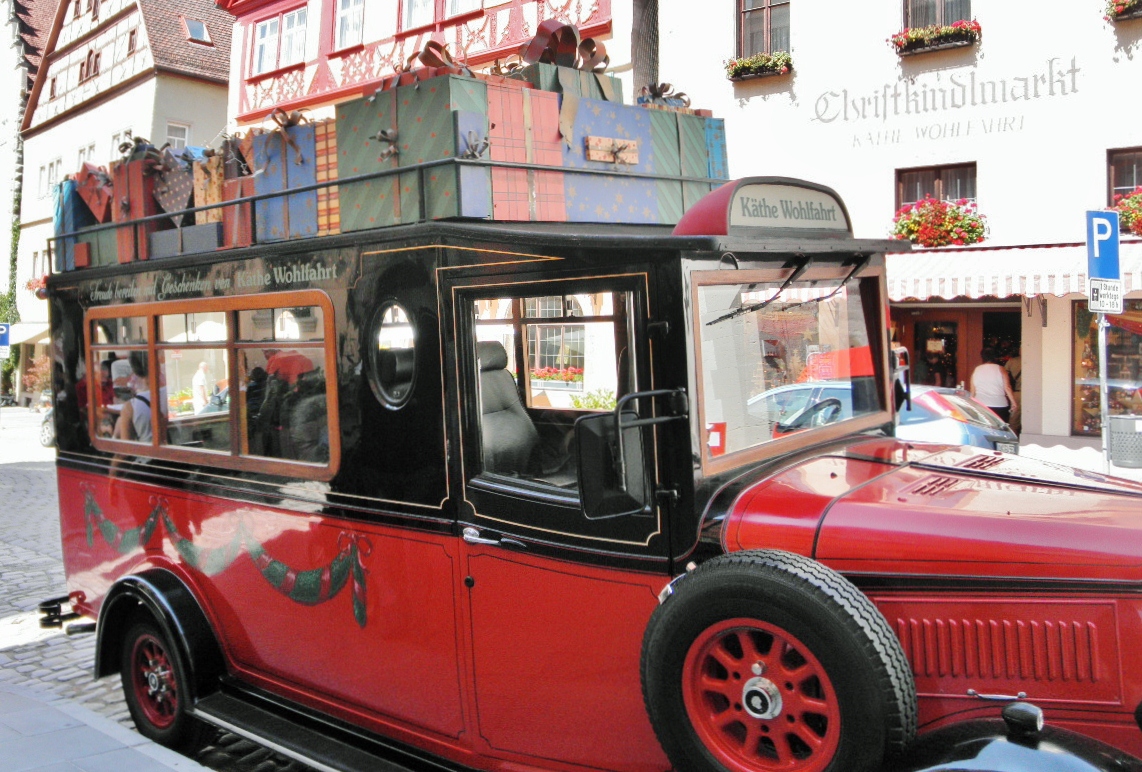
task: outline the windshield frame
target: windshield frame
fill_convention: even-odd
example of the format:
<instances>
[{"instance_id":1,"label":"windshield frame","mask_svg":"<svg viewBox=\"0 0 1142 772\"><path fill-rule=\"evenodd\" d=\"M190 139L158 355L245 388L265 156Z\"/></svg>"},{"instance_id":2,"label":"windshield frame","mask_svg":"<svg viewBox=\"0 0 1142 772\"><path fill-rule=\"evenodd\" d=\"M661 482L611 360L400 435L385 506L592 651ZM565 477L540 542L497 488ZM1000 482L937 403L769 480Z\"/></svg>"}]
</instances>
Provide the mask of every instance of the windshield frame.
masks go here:
<instances>
[{"instance_id":1,"label":"windshield frame","mask_svg":"<svg viewBox=\"0 0 1142 772\"><path fill-rule=\"evenodd\" d=\"M694 356L690 384L694 395L691 425L695 456L700 459L702 476L714 475L892 424L893 406L887 342L888 318L884 257L877 255L853 275L853 267L865 256L854 253L848 262L840 254L813 263L798 276L794 285L809 281L843 280L852 274L849 289L861 288L875 376L884 409L833 424L808 429L747 448L714 456L706 440L706 406L703 381L702 324L700 317L700 290L711 285L762 283L782 283L800 269L794 260L781 269L767 268L732 270L702 270L696 264L689 273L690 323Z\"/></svg>"}]
</instances>

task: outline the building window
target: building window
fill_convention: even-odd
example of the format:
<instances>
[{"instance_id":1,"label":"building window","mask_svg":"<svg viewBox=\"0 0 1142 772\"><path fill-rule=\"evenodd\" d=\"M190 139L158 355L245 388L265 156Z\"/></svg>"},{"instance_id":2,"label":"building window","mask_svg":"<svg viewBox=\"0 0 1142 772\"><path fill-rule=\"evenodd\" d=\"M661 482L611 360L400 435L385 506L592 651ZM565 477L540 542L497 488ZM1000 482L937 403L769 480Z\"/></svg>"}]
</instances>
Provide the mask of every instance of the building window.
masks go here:
<instances>
[{"instance_id":1,"label":"building window","mask_svg":"<svg viewBox=\"0 0 1142 772\"><path fill-rule=\"evenodd\" d=\"M100 71L100 63L101 55L93 50L89 50L84 60L80 65L80 81L84 81L99 75Z\"/></svg>"},{"instance_id":2,"label":"building window","mask_svg":"<svg viewBox=\"0 0 1142 772\"><path fill-rule=\"evenodd\" d=\"M100 0L91 0L90 6L92 18L93 21L97 21L99 17L100 4Z\"/></svg>"},{"instance_id":3,"label":"building window","mask_svg":"<svg viewBox=\"0 0 1142 772\"><path fill-rule=\"evenodd\" d=\"M186 34L188 40L207 45L213 45L207 27L203 21L181 17L183 22Z\"/></svg>"},{"instance_id":4,"label":"building window","mask_svg":"<svg viewBox=\"0 0 1142 772\"><path fill-rule=\"evenodd\" d=\"M1108 169L1109 191L1108 204L1113 205L1115 195L1128 195L1137 188L1142 187L1142 147L1123 150L1116 150L1108 152Z\"/></svg>"},{"instance_id":5,"label":"building window","mask_svg":"<svg viewBox=\"0 0 1142 772\"><path fill-rule=\"evenodd\" d=\"M78 159L77 168L81 168L85 162L95 163L95 143L90 143L89 145L80 148L78 152Z\"/></svg>"},{"instance_id":6,"label":"building window","mask_svg":"<svg viewBox=\"0 0 1142 772\"><path fill-rule=\"evenodd\" d=\"M188 125L171 122L167 123L166 141L172 149L177 150L185 148L189 141L189 132L190 128Z\"/></svg>"},{"instance_id":7,"label":"building window","mask_svg":"<svg viewBox=\"0 0 1142 772\"><path fill-rule=\"evenodd\" d=\"M447 5L447 16L453 16L478 10L482 7L482 0L448 0Z\"/></svg>"},{"instance_id":8,"label":"building window","mask_svg":"<svg viewBox=\"0 0 1142 772\"><path fill-rule=\"evenodd\" d=\"M57 77L52 77L50 81L50 86L49 99L53 99L57 98Z\"/></svg>"},{"instance_id":9,"label":"building window","mask_svg":"<svg viewBox=\"0 0 1142 772\"><path fill-rule=\"evenodd\" d=\"M283 15L258 23L255 28L255 43L253 67L253 74L259 74L300 62L305 61L305 52L307 9L303 7Z\"/></svg>"},{"instance_id":10,"label":"building window","mask_svg":"<svg viewBox=\"0 0 1142 772\"><path fill-rule=\"evenodd\" d=\"M739 30L739 47L741 56L748 56L759 53L771 53L790 50L790 0L739 0L740 25Z\"/></svg>"},{"instance_id":11,"label":"building window","mask_svg":"<svg viewBox=\"0 0 1142 772\"><path fill-rule=\"evenodd\" d=\"M434 0L406 0L404 7L403 29L407 29L424 26L434 22L434 18L435 4Z\"/></svg>"},{"instance_id":12,"label":"building window","mask_svg":"<svg viewBox=\"0 0 1142 772\"><path fill-rule=\"evenodd\" d=\"M127 54L130 55L134 54L137 48L137 30L133 29L129 31L127 41Z\"/></svg>"},{"instance_id":13,"label":"building window","mask_svg":"<svg viewBox=\"0 0 1142 772\"><path fill-rule=\"evenodd\" d=\"M924 27L934 25L950 25L956 21L971 19L971 5L970 0L905 0L904 4L905 28Z\"/></svg>"},{"instance_id":14,"label":"building window","mask_svg":"<svg viewBox=\"0 0 1142 772\"><path fill-rule=\"evenodd\" d=\"M896 175L897 181L897 208L931 197L940 200L954 200L965 199L974 201L976 197L976 164L957 165L898 170Z\"/></svg>"},{"instance_id":15,"label":"building window","mask_svg":"<svg viewBox=\"0 0 1142 772\"><path fill-rule=\"evenodd\" d=\"M75 19L79 19L81 15L82 11L83 0L76 0L74 5L73 18Z\"/></svg>"},{"instance_id":16,"label":"building window","mask_svg":"<svg viewBox=\"0 0 1142 772\"><path fill-rule=\"evenodd\" d=\"M49 163L40 167L39 179L40 183L39 188L39 196L42 198L50 195L55 184L59 181L62 168L62 159L58 158Z\"/></svg>"},{"instance_id":17,"label":"building window","mask_svg":"<svg viewBox=\"0 0 1142 772\"><path fill-rule=\"evenodd\" d=\"M123 151L120 147L124 144L132 144L133 133L131 129L126 129L112 135L111 144L111 159L116 160L122 155Z\"/></svg>"},{"instance_id":18,"label":"building window","mask_svg":"<svg viewBox=\"0 0 1142 772\"><path fill-rule=\"evenodd\" d=\"M360 44L363 38L362 33L364 6L364 0L338 0L338 4L335 49L340 49Z\"/></svg>"},{"instance_id":19,"label":"building window","mask_svg":"<svg viewBox=\"0 0 1142 772\"><path fill-rule=\"evenodd\" d=\"M1109 416L1142 414L1142 333L1142 300L1125 299L1123 306L1124 310L1122 315L1107 315L1107 348L1108 412ZM1099 370L1098 315L1089 313L1086 299L1073 302L1074 329L1073 350L1072 435L1098 435L1101 431L1101 408Z\"/></svg>"}]
</instances>

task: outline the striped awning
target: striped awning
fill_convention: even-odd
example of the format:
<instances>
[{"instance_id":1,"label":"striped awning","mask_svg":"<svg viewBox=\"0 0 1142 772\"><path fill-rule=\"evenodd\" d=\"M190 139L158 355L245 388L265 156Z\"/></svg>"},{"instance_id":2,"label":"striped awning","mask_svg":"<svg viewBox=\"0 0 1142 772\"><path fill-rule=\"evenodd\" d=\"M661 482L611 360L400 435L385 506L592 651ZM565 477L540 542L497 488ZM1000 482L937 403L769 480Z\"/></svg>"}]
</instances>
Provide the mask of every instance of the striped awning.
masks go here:
<instances>
[{"instance_id":1,"label":"striped awning","mask_svg":"<svg viewBox=\"0 0 1142 772\"><path fill-rule=\"evenodd\" d=\"M889 299L893 301L920 300L936 297L943 299L1051 295L1087 294L1087 251L1086 244L1067 244L1027 246L944 248L887 255L887 279ZM1120 265L1125 293L1142 291L1142 240L1123 240L1120 246Z\"/></svg>"}]
</instances>

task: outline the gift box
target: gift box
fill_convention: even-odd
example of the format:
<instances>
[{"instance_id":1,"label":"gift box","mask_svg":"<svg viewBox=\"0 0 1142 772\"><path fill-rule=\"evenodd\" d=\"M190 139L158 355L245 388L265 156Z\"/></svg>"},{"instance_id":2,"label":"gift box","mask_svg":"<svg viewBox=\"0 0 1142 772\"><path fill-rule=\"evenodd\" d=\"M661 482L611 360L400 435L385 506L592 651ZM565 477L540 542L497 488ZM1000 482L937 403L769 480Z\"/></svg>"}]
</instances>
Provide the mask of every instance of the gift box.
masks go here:
<instances>
[{"instance_id":1,"label":"gift box","mask_svg":"<svg viewBox=\"0 0 1142 772\"><path fill-rule=\"evenodd\" d=\"M105 169L85 161L76 176L77 189L80 196L85 202L95 219L99 223L105 223L111 220L111 207L114 193L112 178Z\"/></svg>"},{"instance_id":2,"label":"gift box","mask_svg":"<svg viewBox=\"0 0 1142 772\"><path fill-rule=\"evenodd\" d=\"M729 176L724 120L710 117L705 117L705 126L706 145L708 157L708 176L713 179L728 180Z\"/></svg>"},{"instance_id":3,"label":"gift box","mask_svg":"<svg viewBox=\"0 0 1142 772\"><path fill-rule=\"evenodd\" d=\"M186 216L183 212L187 209L193 198L194 190L194 177L188 155L177 153L168 147L163 152L163 162L154 184L154 196L162 210L169 214L176 227L181 227Z\"/></svg>"},{"instance_id":4,"label":"gift box","mask_svg":"<svg viewBox=\"0 0 1142 772\"><path fill-rule=\"evenodd\" d=\"M526 82L501 78L487 78L490 151L490 160L509 163L525 163L546 166L562 166L562 140L559 130L559 96L552 92L535 90ZM543 170L511 169L492 167L493 219L500 221L567 221L563 173Z\"/></svg>"},{"instance_id":5,"label":"gift box","mask_svg":"<svg viewBox=\"0 0 1142 772\"><path fill-rule=\"evenodd\" d=\"M154 197L156 160L148 156L117 163L112 169L114 200L112 207L112 221L121 223L158 214L158 205ZM133 225L123 225L117 229L117 253L120 264L148 258L148 238L150 234L160 229L159 222L154 219Z\"/></svg>"},{"instance_id":6,"label":"gift box","mask_svg":"<svg viewBox=\"0 0 1142 772\"><path fill-rule=\"evenodd\" d=\"M282 193L291 189L316 184L316 142L315 127L311 124L283 125L273 132L254 136L255 194ZM288 239L316 236L318 231L317 212L317 192L312 191L272 197L255 202L255 226L256 238L259 243Z\"/></svg>"},{"instance_id":7,"label":"gift box","mask_svg":"<svg viewBox=\"0 0 1142 772\"><path fill-rule=\"evenodd\" d=\"M563 166L567 169L564 178L568 222L660 223L656 180L623 176L627 172L653 173L658 165L652 138L652 112L637 107L591 99L578 100L571 127L564 125ZM587 175L574 173L574 169L595 169L617 172L610 175Z\"/></svg>"},{"instance_id":8,"label":"gift box","mask_svg":"<svg viewBox=\"0 0 1142 772\"><path fill-rule=\"evenodd\" d=\"M170 230L160 231L150 234L150 259L156 259L214 251L221 245L223 224L218 222L184 226Z\"/></svg>"},{"instance_id":9,"label":"gift box","mask_svg":"<svg viewBox=\"0 0 1142 772\"><path fill-rule=\"evenodd\" d=\"M117 251L118 245L115 228L105 228L98 230L84 228L76 238L77 246L84 245L88 258L88 266L93 267L115 265L118 261ZM76 268L81 267L77 251Z\"/></svg>"},{"instance_id":10,"label":"gift box","mask_svg":"<svg viewBox=\"0 0 1142 772\"><path fill-rule=\"evenodd\" d=\"M373 97L337 105L338 179L388 170L394 173L373 179L339 185L341 231L345 232L446 217L491 217L490 175L486 167L442 166L408 172L398 171L413 165L463 156L480 157L488 152L487 87L483 81L473 78L450 75L378 92Z\"/></svg>"},{"instance_id":11,"label":"gift box","mask_svg":"<svg viewBox=\"0 0 1142 772\"><path fill-rule=\"evenodd\" d=\"M334 181L338 178L338 158L336 132L336 122L332 120L325 120L315 123L316 163L316 182L327 183ZM340 233L340 203L338 186L330 185L317 190L317 209L318 235L322 236Z\"/></svg>"},{"instance_id":12,"label":"gift box","mask_svg":"<svg viewBox=\"0 0 1142 772\"><path fill-rule=\"evenodd\" d=\"M72 234L84 227L96 224L95 218L84 201L79 195L77 182L70 178L66 178L53 188L53 198L54 212L53 219L54 233L58 237L64 234ZM54 261L56 271L72 270L76 267L75 256L76 238L70 235L65 238L56 238Z\"/></svg>"},{"instance_id":13,"label":"gift box","mask_svg":"<svg viewBox=\"0 0 1142 772\"><path fill-rule=\"evenodd\" d=\"M225 177L225 158L221 155L215 155L193 165L193 201L196 208L220 203L224 200L222 188ZM213 223L221 223L223 217L221 208L216 208L195 213L195 220L196 224Z\"/></svg>"},{"instance_id":14,"label":"gift box","mask_svg":"<svg viewBox=\"0 0 1142 772\"><path fill-rule=\"evenodd\" d=\"M222 245L226 248L238 248L251 246L253 242L253 206L249 202L222 207L223 218L222 223ZM255 182L252 176L224 180L223 185L223 197L226 202L255 195Z\"/></svg>"}]
</instances>

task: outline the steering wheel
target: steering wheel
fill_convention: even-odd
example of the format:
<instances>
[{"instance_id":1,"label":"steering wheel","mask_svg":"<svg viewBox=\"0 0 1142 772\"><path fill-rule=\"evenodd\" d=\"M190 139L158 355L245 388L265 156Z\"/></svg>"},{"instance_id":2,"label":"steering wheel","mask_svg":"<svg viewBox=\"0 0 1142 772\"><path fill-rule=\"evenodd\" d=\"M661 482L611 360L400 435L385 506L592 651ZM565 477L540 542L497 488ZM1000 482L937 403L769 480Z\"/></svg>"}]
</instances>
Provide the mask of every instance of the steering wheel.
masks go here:
<instances>
[{"instance_id":1,"label":"steering wheel","mask_svg":"<svg viewBox=\"0 0 1142 772\"><path fill-rule=\"evenodd\" d=\"M844 408L840 399L831 397L818 402L806 410L798 420L799 425L806 428L826 425L838 421Z\"/></svg>"}]
</instances>

